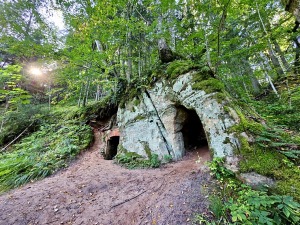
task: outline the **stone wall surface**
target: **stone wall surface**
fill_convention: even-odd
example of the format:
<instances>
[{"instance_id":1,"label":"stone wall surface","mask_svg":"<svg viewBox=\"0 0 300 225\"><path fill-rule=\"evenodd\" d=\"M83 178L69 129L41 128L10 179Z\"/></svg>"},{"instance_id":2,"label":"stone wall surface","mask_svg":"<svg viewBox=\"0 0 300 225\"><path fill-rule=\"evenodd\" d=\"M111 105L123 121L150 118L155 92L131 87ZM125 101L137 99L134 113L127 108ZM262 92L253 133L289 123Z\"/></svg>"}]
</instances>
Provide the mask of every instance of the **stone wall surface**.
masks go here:
<instances>
[{"instance_id":1,"label":"stone wall surface","mask_svg":"<svg viewBox=\"0 0 300 225\"><path fill-rule=\"evenodd\" d=\"M182 158L185 153L183 137L181 130L187 115L179 106L195 110L203 125L210 150L215 157L233 156L234 150L240 147L240 143L234 133L230 133L229 128L238 123L239 123L239 118L232 108L227 105L227 110L223 110L227 101L218 102L217 93L208 94L201 90L192 90L192 82L193 72L179 76L174 82L166 81L161 81L156 83L153 88L144 92L138 99L135 99L127 103L124 108L119 108L117 119L121 137L120 142L120 147L128 151L137 153L144 156L149 156L149 150L153 153L158 154L161 159L166 155L171 155L175 161Z\"/></svg>"}]
</instances>

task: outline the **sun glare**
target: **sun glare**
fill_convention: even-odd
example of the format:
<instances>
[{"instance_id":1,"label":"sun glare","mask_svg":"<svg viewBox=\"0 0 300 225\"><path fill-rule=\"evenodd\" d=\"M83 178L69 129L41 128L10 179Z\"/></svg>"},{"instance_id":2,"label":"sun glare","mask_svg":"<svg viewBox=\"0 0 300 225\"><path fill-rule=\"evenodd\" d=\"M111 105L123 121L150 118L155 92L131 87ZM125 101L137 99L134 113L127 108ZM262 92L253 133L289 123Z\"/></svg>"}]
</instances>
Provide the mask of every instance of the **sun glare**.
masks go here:
<instances>
[{"instance_id":1,"label":"sun glare","mask_svg":"<svg viewBox=\"0 0 300 225\"><path fill-rule=\"evenodd\" d=\"M31 67L29 71L30 73L31 74L35 76L39 76L43 74L42 73L41 69L40 69L36 67Z\"/></svg>"}]
</instances>

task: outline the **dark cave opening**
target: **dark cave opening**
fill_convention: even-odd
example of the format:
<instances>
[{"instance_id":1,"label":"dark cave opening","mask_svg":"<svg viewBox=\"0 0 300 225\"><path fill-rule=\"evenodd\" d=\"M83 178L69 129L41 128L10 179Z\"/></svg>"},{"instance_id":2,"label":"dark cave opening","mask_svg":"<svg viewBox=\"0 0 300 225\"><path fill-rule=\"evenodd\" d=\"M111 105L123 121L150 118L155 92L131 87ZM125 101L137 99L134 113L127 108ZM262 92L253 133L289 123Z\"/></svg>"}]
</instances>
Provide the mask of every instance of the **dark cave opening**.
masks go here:
<instances>
[{"instance_id":1,"label":"dark cave opening","mask_svg":"<svg viewBox=\"0 0 300 225\"><path fill-rule=\"evenodd\" d=\"M119 136L113 136L109 138L107 142L107 147L106 152L105 159L110 160L112 160L114 156L116 156L120 138Z\"/></svg>"},{"instance_id":2,"label":"dark cave opening","mask_svg":"<svg viewBox=\"0 0 300 225\"><path fill-rule=\"evenodd\" d=\"M183 126L181 131L183 135L184 142L184 146L187 151L191 151L201 147L208 146L208 144L203 126L200 119L195 110L191 110L184 108L186 107L181 106L180 108L185 112L186 116L186 118L184 122L183 121Z\"/></svg>"}]
</instances>

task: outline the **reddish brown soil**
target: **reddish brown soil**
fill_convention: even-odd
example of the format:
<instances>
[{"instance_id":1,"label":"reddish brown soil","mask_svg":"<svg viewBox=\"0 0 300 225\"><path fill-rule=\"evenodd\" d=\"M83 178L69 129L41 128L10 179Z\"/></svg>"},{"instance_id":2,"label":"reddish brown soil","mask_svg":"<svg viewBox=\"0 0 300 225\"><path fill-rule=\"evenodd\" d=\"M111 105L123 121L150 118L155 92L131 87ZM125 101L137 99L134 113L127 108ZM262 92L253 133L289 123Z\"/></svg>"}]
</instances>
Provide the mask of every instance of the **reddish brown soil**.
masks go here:
<instances>
[{"instance_id":1,"label":"reddish brown soil","mask_svg":"<svg viewBox=\"0 0 300 225\"><path fill-rule=\"evenodd\" d=\"M0 196L0 225L56 224L81 224L85 225L96 224L110 225L161 224L165 225L184 224L192 224L194 213L206 213L208 202L207 198L208 186L211 182L210 177L203 162L209 160L209 154L206 148L191 152L181 161L165 165L158 169L145 169L129 170L102 158L99 153L99 149L102 144L99 133L95 132L96 136L94 145L67 168L43 180L28 184L18 189L11 191ZM195 163L201 156L201 163Z\"/></svg>"}]
</instances>

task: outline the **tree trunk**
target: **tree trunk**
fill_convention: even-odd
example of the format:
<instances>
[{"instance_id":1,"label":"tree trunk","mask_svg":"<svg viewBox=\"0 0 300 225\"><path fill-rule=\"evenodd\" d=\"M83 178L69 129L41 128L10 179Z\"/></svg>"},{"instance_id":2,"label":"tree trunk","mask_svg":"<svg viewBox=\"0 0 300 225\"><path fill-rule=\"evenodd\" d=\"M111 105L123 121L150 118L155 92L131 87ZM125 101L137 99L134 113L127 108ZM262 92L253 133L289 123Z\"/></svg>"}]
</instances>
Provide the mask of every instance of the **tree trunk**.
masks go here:
<instances>
[{"instance_id":1,"label":"tree trunk","mask_svg":"<svg viewBox=\"0 0 300 225\"><path fill-rule=\"evenodd\" d=\"M277 57L274 52L272 47L270 39L268 37L268 45L269 47L268 51L272 62L274 66L276 71L279 76L284 74L284 72ZM256 7L260 22L263 29L263 32L266 34L264 35L268 35L268 33L264 22L263 21L257 2L256 3Z\"/></svg>"},{"instance_id":2,"label":"tree trunk","mask_svg":"<svg viewBox=\"0 0 300 225\"><path fill-rule=\"evenodd\" d=\"M127 37L127 43L128 47L127 54L127 64L128 68L126 74L127 82L129 83L131 79L132 75L132 53L131 36L131 32L128 32Z\"/></svg>"},{"instance_id":3,"label":"tree trunk","mask_svg":"<svg viewBox=\"0 0 300 225\"><path fill-rule=\"evenodd\" d=\"M272 88L272 89L278 98L280 98L280 97L274 85L270 76L265 72L264 72L266 80L267 80Z\"/></svg>"},{"instance_id":4,"label":"tree trunk","mask_svg":"<svg viewBox=\"0 0 300 225\"><path fill-rule=\"evenodd\" d=\"M251 93L253 93L255 95L259 94L261 89L261 86L258 81L254 74L250 64L249 65L248 57L246 57L242 60L244 68L244 70L240 72L248 75L248 78L251 82Z\"/></svg>"},{"instance_id":5,"label":"tree trunk","mask_svg":"<svg viewBox=\"0 0 300 225\"><path fill-rule=\"evenodd\" d=\"M295 47L296 45L295 50L295 55L294 70L296 75L299 74L300 70L300 45L299 38L297 37L294 39Z\"/></svg>"},{"instance_id":6,"label":"tree trunk","mask_svg":"<svg viewBox=\"0 0 300 225\"><path fill-rule=\"evenodd\" d=\"M164 38L160 38L158 41L159 58L160 59L162 63L168 63L175 60L176 58L176 56L175 55L167 44L166 40Z\"/></svg>"},{"instance_id":7,"label":"tree trunk","mask_svg":"<svg viewBox=\"0 0 300 225\"><path fill-rule=\"evenodd\" d=\"M257 79L254 75L251 75L250 78L251 82L254 95L258 95L259 94L261 90L261 86Z\"/></svg>"},{"instance_id":8,"label":"tree trunk","mask_svg":"<svg viewBox=\"0 0 300 225\"><path fill-rule=\"evenodd\" d=\"M88 101L89 94L90 84L90 79L88 79L87 87L85 97L85 102L87 105Z\"/></svg>"},{"instance_id":9,"label":"tree trunk","mask_svg":"<svg viewBox=\"0 0 300 225\"><path fill-rule=\"evenodd\" d=\"M269 50L268 48L269 55L271 59L273 65L276 71L276 73L280 76L278 77L282 77L283 74L284 76L284 72L277 57L274 52L272 48L271 44L269 44Z\"/></svg>"},{"instance_id":10,"label":"tree trunk","mask_svg":"<svg viewBox=\"0 0 300 225\"><path fill-rule=\"evenodd\" d=\"M85 89L83 93L84 94L83 99L82 106L85 107L87 102L87 97L89 90L89 82L90 82L88 77L87 76L86 82Z\"/></svg>"},{"instance_id":11,"label":"tree trunk","mask_svg":"<svg viewBox=\"0 0 300 225\"><path fill-rule=\"evenodd\" d=\"M95 101L99 101L100 99L100 85L97 85L97 89L96 94Z\"/></svg>"},{"instance_id":12,"label":"tree trunk","mask_svg":"<svg viewBox=\"0 0 300 225\"><path fill-rule=\"evenodd\" d=\"M78 101L78 107L80 107L81 103L82 92L83 90L83 85L80 86L80 91Z\"/></svg>"},{"instance_id":13,"label":"tree trunk","mask_svg":"<svg viewBox=\"0 0 300 225\"><path fill-rule=\"evenodd\" d=\"M288 71L290 66L289 67L289 63L286 60L284 54L281 49L277 41L275 40L271 41L273 42L275 49L275 50L279 56L282 63L284 67L285 71Z\"/></svg>"}]
</instances>

